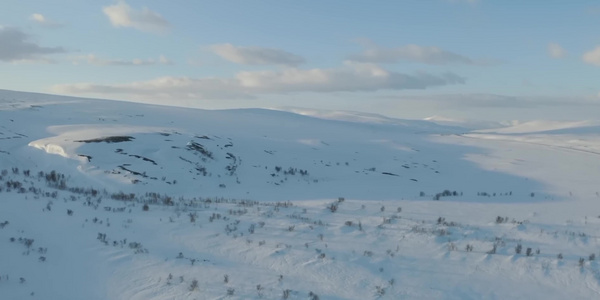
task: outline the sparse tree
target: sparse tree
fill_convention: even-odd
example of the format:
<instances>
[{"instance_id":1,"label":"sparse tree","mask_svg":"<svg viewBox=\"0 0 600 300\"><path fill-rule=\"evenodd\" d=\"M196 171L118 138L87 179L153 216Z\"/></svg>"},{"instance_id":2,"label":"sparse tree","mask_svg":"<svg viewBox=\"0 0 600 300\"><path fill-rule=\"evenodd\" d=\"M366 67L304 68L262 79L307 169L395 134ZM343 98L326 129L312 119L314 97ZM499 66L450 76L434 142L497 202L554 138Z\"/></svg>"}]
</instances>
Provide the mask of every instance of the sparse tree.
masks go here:
<instances>
[{"instance_id":1,"label":"sparse tree","mask_svg":"<svg viewBox=\"0 0 600 300\"><path fill-rule=\"evenodd\" d=\"M191 283L189 289L190 291L194 291L198 289L198 280L194 279Z\"/></svg>"},{"instance_id":2,"label":"sparse tree","mask_svg":"<svg viewBox=\"0 0 600 300\"><path fill-rule=\"evenodd\" d=\"M376 290L375 294L377 297L381 297L385 295L385 291L386 292L384 287L380 286L376 286Z\"/></svg>"},{"instance_id":3,"label":"sparse tree","mask_svg":"<svg viewBox=\"0 0 600 300\"><path fill-rule=\"evenodd\" d=\"M516 255L517 254L521 254L522 249L522 245L520 244L518 244L515 248Z\"/></svg>"}]
</instances>

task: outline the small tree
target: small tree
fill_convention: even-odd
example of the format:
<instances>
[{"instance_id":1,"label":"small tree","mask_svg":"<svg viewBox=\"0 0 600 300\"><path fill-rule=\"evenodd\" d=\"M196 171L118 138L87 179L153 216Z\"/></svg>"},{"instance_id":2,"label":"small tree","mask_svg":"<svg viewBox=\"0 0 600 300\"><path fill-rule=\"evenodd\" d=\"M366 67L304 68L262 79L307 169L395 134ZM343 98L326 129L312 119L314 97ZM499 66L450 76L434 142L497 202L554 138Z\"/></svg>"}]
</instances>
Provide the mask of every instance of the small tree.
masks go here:
<instances>
[{"instance_id":1,"label":"small tree","mask_svg":"<svg viewBox=\"0 0 600 300\"><path fill-rule=\"evenodd\" d=\"M198 280L194 279L191 283L189 289L191 291L197 290L198 288Z\"/></svg>"},{"instance_id":2,"label":"small tree","mask_svg":"<svg viewBox=\"0 0 600 300\"><path fill-rule=\"evenodd\" d=\"M337 211L338 207L337 203L333 203L328 207L331 212L333 213Z\"/></svg>"},{"instance_id":3,"label":"small tree","mask_svg":"<svg viewBox=\"0 0 600 300\"><path fill-rule=\"evenodd\" d=\"M261 298L263 297L263 289L264 289L259 283L256 287L258 296Z\"/></svg>"},{"instance_id":4,"label":"small tree","mask_svg":"<svg viewBox=\"0 0 600 300\"><path fill-rule=\"evenodd\" d=\"M376 296L381 297L385 295L385 288L380 286L376 286Z\"/></svg>"},{"instance_id":5,"label":"small tree","mask_svg":"<svg viewBox=\"0 0 600 300\"><path fill-rule=\"evenodd\" d=\"M519 244L515 247L515 250L516 254L521 254L522 250L522 246L523 245Z\"/></svg>"}]
</instances>

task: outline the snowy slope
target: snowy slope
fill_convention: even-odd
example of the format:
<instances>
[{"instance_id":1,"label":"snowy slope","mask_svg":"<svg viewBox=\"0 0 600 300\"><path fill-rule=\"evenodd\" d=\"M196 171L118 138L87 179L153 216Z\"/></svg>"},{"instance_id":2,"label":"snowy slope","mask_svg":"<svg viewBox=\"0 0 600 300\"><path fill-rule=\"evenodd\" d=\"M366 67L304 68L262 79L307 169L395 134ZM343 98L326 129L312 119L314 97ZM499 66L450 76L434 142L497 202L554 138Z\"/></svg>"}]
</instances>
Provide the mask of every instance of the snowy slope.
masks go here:
<instances>
[{"instance_id":1,"label":"snowy slope","mask_svg":"<svg viewBox=\"0 0 600 300\"><path fill-rule=\"evenodd\" d=\"M568 133L555 126L529 128L467 132L463 128L358 113L305 110L282 111L255 109L212 111L4 91L0 91L0 248L0 294L7 299L507 299L592 299L600 296L600 268L591 255L600 255L600 199L598 183L600 172L600 133L589 122L568 126Z\"/></svg>"}]
</instances>

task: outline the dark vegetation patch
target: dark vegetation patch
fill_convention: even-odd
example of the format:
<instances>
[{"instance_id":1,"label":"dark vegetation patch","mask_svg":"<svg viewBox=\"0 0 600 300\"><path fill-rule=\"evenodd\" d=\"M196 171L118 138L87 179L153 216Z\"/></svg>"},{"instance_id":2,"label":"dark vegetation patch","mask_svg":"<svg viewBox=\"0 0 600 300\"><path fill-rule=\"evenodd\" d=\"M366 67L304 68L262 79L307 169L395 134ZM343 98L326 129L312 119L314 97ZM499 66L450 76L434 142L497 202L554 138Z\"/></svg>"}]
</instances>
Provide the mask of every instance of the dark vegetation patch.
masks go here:
<instances>
[{"instance_id":1,"label":"dark vegetation patch","mask_svg":"<svg viewBox=\"0 0 600 300\"><path fill-rule=\"evenodd\" d=\"M154 165L158 165L157 164L154 160L138 155L135 155L131 154L128 156L133 157L135 157L151 163Z\"/></svg>"},{"instance_id":2,"label":"dark vegetation patch","mask_svg":"<svg viewBox=\"0 0 600 300\"><path fill-rule=\"evenodd\" d=\"M142 173L134 171L125 167L129 165L130 164L126 164L118 166L119 169L129 172L134 175L140 176L145 178L149 177L144 173Z\"/></svg>"},{"instance_id":3,"label":"dark vegetation patch","mask_svg":"<svg viewBox=\"0 0 600 300\"><path fill-rule=\"evenodd\" d=\"M80 154L78 154L79 157L83 157L87 159L88 162L91 162L92 158L92 156Z\"/></svg>"},{"instance_id":4,"label":"dark vegetation patch","mask_svg":"<svg viewBox=\"0 0 600 300\"><path fill-rule=\"evenodd\" d=\"M193 141L191 141L187 144L186 149L200 153L202 155L211 159L214 159L213 156L212 152L209 151L205 149L203 145L195 142Z\"/></svg>"},{"instance_id":5,"label":"dark vegetation patch","mask_svg":"<svg viewBox=\"0 0 600 300\"><path fill-rule=\"evenodd\" d=\"M78 140L74 142L93 143L99 143L103 142L108 143L115 143L126 142L130 141L134 139L134 137L128 136L113 136L109 137L105 137L93 139L83 140Z\"/></svg>"},{"instance_id":6,"label":"dark vegetation patch","mask_svg":"<svg viewBox=\"0 0 600 300\"><path fill-rule=\"evenodd\" d=\"M226 170L227 170L229 175L232 176L234 175L239 165L239 162L237 157L231 153L228 152L226 158L227 159L231 160L231 163L226 166Z\"/></svg>"},{"instance_id":7,"label":"dark vegetation patch","mask_svg":"<svg viewBox=\"0 0 600 300\"><path fill-rule=\"evenodd\" d=\"M16 135L18 136L12 136L0 138L0 140L4 140L17 139L24 137L20 135Z\"/></svg>"}]
</instances>

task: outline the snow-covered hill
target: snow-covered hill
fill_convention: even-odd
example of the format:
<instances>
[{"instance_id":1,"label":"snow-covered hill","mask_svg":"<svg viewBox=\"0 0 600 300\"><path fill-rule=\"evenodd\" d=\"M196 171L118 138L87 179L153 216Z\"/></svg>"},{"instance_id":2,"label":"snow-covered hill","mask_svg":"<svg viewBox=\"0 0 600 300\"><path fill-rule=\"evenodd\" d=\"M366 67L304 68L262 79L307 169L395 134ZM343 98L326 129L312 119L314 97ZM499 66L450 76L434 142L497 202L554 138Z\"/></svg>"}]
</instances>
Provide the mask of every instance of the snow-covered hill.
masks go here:
<instances>
[{"instance_id":1,"label":"snow-covered hill","mask_svg":"<svg viewBox=\"0 0 600 300\"><path fill-rule=\"evenodd\" d=\"M600 269L591 255L600 255L600 200L598 181L600 173L600 132L592 122L546 127L540 121L533 126L469 132L464 128L423 121L400 120L367 114L294 109L287 111L248 109L215 111L5 91L0 92L0 294L10 299L395 299L590 299L600 296Z\"/></svg>"}]
</instances>

